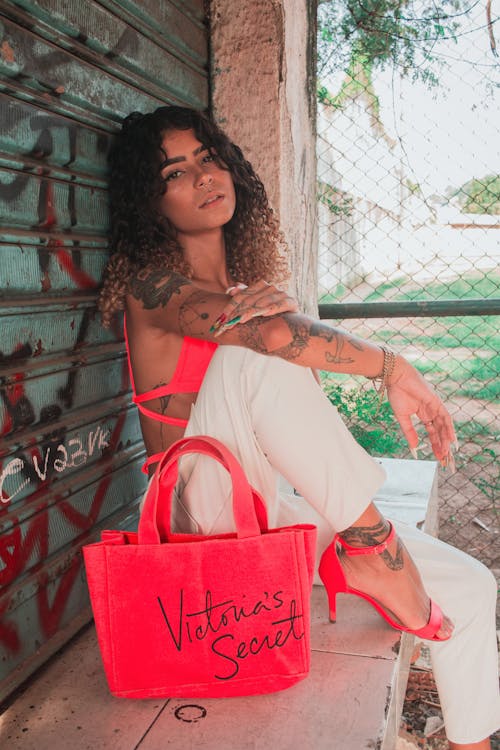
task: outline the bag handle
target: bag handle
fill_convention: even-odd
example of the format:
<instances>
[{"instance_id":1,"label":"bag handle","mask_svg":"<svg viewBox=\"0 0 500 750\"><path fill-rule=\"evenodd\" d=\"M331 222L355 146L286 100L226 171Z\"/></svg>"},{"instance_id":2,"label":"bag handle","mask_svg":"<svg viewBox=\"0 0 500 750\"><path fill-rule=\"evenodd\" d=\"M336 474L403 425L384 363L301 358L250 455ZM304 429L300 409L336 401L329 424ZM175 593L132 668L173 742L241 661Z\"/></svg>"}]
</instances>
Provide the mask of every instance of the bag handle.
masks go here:
<instances>
[{"instance_id":1,"label":"bag handle","mask_svg":"<svg viewBox=\"0 0 500 750\"><path fill-rule=\"evenodd\" d=\"M181 456L191 453L199 453L217 460L230 474L233 490L233 512L238 539L261 535L261 526L267 528L267 515L260 497L249 484L239 463L233 454L219 441L214 438L202 435L180 439L171 445L160 461L148 489L138 528L138 544L160 544L162 538L167 539L171 532L171 518L172 496L178 477L178 462ZM258 500L256 509L254 500Z\"/></svg>"}]
</instances>

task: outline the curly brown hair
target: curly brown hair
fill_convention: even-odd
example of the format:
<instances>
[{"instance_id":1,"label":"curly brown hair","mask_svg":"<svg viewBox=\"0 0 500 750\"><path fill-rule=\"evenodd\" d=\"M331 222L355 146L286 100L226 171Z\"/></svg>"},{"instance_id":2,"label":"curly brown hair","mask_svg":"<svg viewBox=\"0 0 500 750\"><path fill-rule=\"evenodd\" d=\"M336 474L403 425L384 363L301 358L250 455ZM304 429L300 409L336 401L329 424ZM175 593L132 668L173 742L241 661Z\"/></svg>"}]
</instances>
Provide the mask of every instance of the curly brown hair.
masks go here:
<instances>
[{"instance_id":1,"label":"curly brown hair","mask_svg":"<svg viewBox=\"0 0 500 750\"><path fill-rule=\"evenodd\" d=\"M279 282L287 278L286 246L262 183L240 150L213 121L199 111L177 106L165 106L147 114L133 112L123 122L122 129L114 140L109 154L110 176L110 242L113 253L106 267L98 304L104 325L108 327L115 312L123 309L130 279L139 269L157 267L192 278L192 271L176 238L176 229L157 209L158 198L167 191L167 183L161 176L161 165L165 155L160 146L166 131L192 129L200 142L211 150L220 165L230 171L235 188L236 208L231 219L224 227L228 271L234 279L251 284L263 279Z\"/></svg>"}]
</instances>

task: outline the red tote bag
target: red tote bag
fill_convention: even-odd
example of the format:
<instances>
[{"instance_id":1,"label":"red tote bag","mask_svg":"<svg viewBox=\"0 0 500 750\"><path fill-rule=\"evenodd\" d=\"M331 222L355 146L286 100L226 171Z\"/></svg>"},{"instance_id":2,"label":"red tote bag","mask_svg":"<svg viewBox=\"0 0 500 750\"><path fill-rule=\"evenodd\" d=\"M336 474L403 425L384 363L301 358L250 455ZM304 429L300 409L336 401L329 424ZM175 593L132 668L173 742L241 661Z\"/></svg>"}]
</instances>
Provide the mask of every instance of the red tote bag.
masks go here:
<instances>
[{"instance_id":1,"label":"red tote bag","mask_svg":"<svg viewBox=\"0 0 500 750\"><path fill-rule=\"evenodd\" d=\"M310 664L310 597L313 577L316 527L308 524L268 530L264 502L247 481L240 464L225 446L213 438L201 436L179 440L165 453L150 484L137 533L120 531L104 531L101 542L83 547L89 589L99 644L110 691L116 696L133 698L172 697L216 697L259 694L284 689L307 676ZM209 536L170 533L171 497L177 480L177 460L185 453L202 453L217 460L229 471L233 486L233 505L236 533ZM210 502L210 488L205 501Z\"/></svg>"}]
</instances>

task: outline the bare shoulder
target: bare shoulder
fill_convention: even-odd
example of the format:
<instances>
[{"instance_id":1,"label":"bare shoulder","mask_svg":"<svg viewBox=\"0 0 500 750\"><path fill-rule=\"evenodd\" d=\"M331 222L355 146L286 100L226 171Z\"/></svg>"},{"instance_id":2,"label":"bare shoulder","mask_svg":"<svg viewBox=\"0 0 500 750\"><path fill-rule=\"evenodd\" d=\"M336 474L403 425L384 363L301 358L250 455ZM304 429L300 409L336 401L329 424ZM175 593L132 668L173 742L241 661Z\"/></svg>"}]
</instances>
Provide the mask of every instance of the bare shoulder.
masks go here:
<instances>
[{"instance_id":1,"label":"bare shoulder","mask_svg":"<svg viewBox=\"0 0 500 750\"><path fill-rule=\"evenodd\" d=\"M212 340L211 326L228 300L225 294L217 293L201 288L179 273L162 269L146 268L136 272L129 280L129 289L126 300L127 314L133 318L135 327L157 329L166 333Z\"/></svg>"},{"instance_id":2,"label":"bare shoulder","mask_svg":"<svg viewBox=\"0 0 500 750\"><path fill-rule=\"evenodd\" d=\"M180 290L192 287L191 282L179 273L156 268L146 268L138 271L134 274L129 281L129 291L131 298L139 302L144 310L152 310L160 307L164 308L169 303L173 296L182 294Z\"/></svg>"}]
</instances>

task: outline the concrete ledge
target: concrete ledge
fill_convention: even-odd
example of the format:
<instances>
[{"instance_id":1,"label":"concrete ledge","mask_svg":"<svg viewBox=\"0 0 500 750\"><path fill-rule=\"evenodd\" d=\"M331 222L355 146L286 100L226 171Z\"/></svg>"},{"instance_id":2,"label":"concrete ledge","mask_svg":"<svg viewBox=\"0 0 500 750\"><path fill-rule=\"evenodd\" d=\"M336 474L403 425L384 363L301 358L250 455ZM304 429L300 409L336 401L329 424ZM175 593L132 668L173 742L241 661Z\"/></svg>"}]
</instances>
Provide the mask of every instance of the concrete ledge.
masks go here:
<instances>
[{"instance_id":1,"label":"concrete ledge","mask_svg":"<svg viewBox=\"0 0 500 750\"><path fill-rule=\"evenodd\" d=\"M375 503L386 517L401 521L424 530L429 534L437 537L438 529L438 463L433 461L380 458L378 460L387 472L387 479L380 491L375 498Z\"/></svg>"},{"instance_id":2,"label":"concrete ledge","mask_svg":"<svg viewBox=\"0 0 500 750\"><path fill-rule=\"evenodd\" d=\"M339 619L335 625L329 624L326 594L322 587L314 586L312 600L311 673L308 679L284 692L248 698L127 701L111 697L108 692L93 627L87 628L40 672L0 717L0 746L15 750L49 750L53 748L124 750L162 750L167 746L177 750L266 750L270 747L276 750L394 750L397 737L413 639L390 628L364 600L340 594L338 603ZM429 507L432 519L436 498L436 463L383 460L389 479L376 501L389 516L422 525Z\"/></svg>"}]
</instances>

